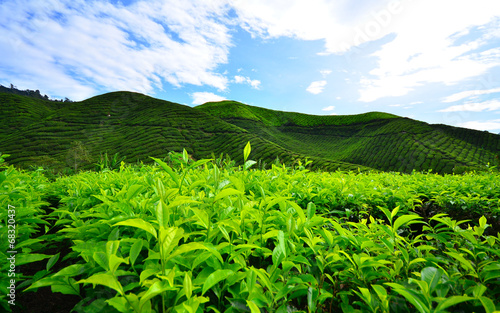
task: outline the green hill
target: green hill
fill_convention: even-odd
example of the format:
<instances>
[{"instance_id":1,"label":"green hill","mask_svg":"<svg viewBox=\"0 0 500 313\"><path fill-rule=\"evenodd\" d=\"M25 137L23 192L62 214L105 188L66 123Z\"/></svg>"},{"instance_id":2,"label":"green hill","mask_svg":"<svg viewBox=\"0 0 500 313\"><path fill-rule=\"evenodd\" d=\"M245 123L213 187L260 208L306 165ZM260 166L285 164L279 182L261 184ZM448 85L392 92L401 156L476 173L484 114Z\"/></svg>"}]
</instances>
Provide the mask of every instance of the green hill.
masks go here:
<instances>
[{"instance_id":1,"label":"green hill","mask_svg":"<svg viewBox=\"0 0 500 313\"><path fill-rule=\"evenodd\" d=\"M387 171L411 172L413 170L432 170L445 173L483 166L488 163L497 164L498 160L497 156L500 150L500 136L484 132L442 125L432 125L422 122L385 113L373 112L358 115L336 116L318 116L269 110L232 101L224 101L215 103L207 103L195 108L203 111L279 145L286 149L308 155L314 155L322 158L350 163Z\"/></svg>"},{"instance_id":2,"label":"green hill","mask_svg":"<svg viewBox=\"0 0 500 313\"><path fill-rule=\"evenodd\" d=\"M196 159L224 154L241 163L243 148L249 140L252 144L252 158L270 163L278 157L282 162L291 163L298 159L304 159L310 155L295 152L221 119L187 106L153 98L138 93L124 92L114 92L91 98L81 102L55 102L0 92L0 102L2 114L0 120L0 137L2 144L0 152L9 154L8 163L26 167L33 164L60 169L70 164L68 152L72 149L72 143L79 140L89 152L92 159L97 162L101 153L113 154L118 152L122 156L126 156L128 162L151 162L150 156L163 158L171 151L180 151L184 148ZM366 169L365 167L317 157L309 157L316 166L332 170L340 169L349 170Z\"/></svg>"},{"instance_id":3,"label":"green hill","mask_svg":"<svg viewBox=\"0 0 500 313\"><path fill-rule=\"evenodd\" d=\"M360 170L374 169L405 172L433 169L438 172L450 172L458 169L479 167L489 163L496 164L500 143L499 135L442 125L433 125L385 113L373 112L357 115L335 116L317 116L264 109L231 101L205 104L194 108L130 92L113 92L78 102L57 102L9 93L0 93L0 137L1 141L0 152L9 154L8 163L25 167L35 164L60 170L69 165L74 142L81 142L93 161L97 162L101 153L126 155L126 162L151 162L150 156L163 158L171 151L180 151L184 148L196 159L224 154L241 163L243 148L249 140L252 144L252 158L270 164L278 157L281 162L292 163L297 160L311 159L315 168L331 170Z\"/></svg>"}]
</instances>

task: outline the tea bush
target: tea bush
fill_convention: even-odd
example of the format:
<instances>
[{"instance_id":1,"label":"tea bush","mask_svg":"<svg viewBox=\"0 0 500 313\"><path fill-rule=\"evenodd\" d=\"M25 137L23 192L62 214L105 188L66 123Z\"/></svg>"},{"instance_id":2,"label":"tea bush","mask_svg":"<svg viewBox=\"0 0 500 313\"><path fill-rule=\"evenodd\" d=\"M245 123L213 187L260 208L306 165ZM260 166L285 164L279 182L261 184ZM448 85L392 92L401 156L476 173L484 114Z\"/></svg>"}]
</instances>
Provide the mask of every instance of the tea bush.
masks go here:
<instances>
[{"instance_id":1,"label":"tea bush","mask_svg":"<svg viewBox=\"0 0 500 313\"><path fill-rule=\"evenodd\" d=\"M100 172L85 172L48 182L41 171L22 172L10 167L0 173L0 197L3 226L7 221L6 209L9 204L16 206L16 232L17 265L45 264L42 269L31 275L28 267L20 268L27 273L17 272L17 294L28 294L43 288L50 288L54 296L60 294L78 296L73 312L388 312L496 311L500 295L500 261L498 223L500 193L498 172L442 176L430 173L397 174L393 173L309 172L301 161L293 168L274 164L269 170L256 170L249 144L243 154L244 166L228 166L219 160L191 160L186 151L171 163L155 158L156 166L126 165ZM1 257L6 258L7 229L4 225L1 229L2 246ZM46 255L47 247L69 247ZM9 311L8 298L2 293L1 305ZM48 204L43 199L56 199L51 209L41 209ZM2 264L2 275L7 275L9 269Z\"/></svg>"}]
</instances>

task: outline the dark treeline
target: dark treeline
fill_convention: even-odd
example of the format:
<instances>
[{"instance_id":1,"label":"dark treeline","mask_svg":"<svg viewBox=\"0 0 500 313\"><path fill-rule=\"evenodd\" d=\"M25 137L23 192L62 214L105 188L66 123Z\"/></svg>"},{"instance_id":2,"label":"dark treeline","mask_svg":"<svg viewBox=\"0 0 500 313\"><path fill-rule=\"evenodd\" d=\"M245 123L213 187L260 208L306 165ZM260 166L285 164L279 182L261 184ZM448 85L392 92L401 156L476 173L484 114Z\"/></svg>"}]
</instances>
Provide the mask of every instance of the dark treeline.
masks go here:
<instances>
[{"instance_id":1,"label":"dark treeline","mask_svg":"<svg viewBox=\"0 0 500 313\"><path fill-rule=\"evenodd\" d=\"M34 98L46 100L56 102L72 102L70 99L66 98L64 100L60 99L50 99L46 94L42 95L39 90L31 90L29 89L25 90L21 90L17 89L17 87L12 84L10 84L10 88L2 85L0 85L0 92L9 93L13 94L26 96Z\"/></svg>"}]
</instances>

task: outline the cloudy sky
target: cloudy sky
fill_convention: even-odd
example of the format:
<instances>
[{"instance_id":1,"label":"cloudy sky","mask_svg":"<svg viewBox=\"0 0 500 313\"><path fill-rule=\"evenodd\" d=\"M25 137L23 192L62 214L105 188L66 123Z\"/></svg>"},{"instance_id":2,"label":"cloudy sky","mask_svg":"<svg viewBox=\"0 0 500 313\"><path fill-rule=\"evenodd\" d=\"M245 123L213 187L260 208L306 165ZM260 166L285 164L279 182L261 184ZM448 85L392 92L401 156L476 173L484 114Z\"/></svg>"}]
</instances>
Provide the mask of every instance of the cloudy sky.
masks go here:
<instances>
[{"instance_id":1,"label":"cloudy sky","mask_svg":"<svg viewBox=\"0 0 500 313\"><path fill-rule=\"evenodd\" d=\"M12 83L20 89L37 89L53 98L85 99L95 95L118 90L136 91L159 98L192 106L215 100L230 99L253 105L274 109L312 114L354 114L372 111L383 111L432 123L441 123L500 133L500 0L236 0L167 0L161 1L107 0L0 0L0 84L8 87Z\"/></svg>"}]
</instances>

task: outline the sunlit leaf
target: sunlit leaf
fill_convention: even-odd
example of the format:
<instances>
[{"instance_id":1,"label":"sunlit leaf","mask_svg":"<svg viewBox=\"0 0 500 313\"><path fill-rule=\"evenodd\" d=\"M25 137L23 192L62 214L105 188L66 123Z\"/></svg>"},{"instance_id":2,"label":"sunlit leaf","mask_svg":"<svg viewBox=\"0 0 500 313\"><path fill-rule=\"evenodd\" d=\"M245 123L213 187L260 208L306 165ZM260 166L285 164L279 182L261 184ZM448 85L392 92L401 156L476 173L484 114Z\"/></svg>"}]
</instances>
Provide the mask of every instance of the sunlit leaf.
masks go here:
<instances>
[{"instance_id":1,"label":"sunlit leaf","mask_svg":"<svg viewBox=\"0 0 500 313\"><path fill-rule=\"evenodd\" d=\"M151 234L156 238L157 238L157 233L155 228L148 222L140 218L135 218L137 219L131 219L114 224L113 226L129 226L139 228L144 230Z\"/></svg>"},{"instance_id":2,"label":"sunlit leaf","mask_svg":"<svg viewBox=\"0 0 500 313\"><path fill-rule=\"evenodd\" d=\"M203 285L202 290L202 295L216 284L221 281L234 274L235 273L231 270L225 269L219 269L214 272L208 276Z\"/></svg>"},{"instance_id":3,"label":"sunlit leaf","mask_svg":"<svg viewBox=\"0 0 500 313\"><path fill-rule=\"evenodd\" d=\"M103 285L112 289L116 291L121 295L123 296L124 294L122 285L118 281L113 275L106 273L97 273L86 279L83 279L77 282L78 284L83 283L90 283L94 285L99 284L99 285Z\"/></svg>"}]
</instances>

